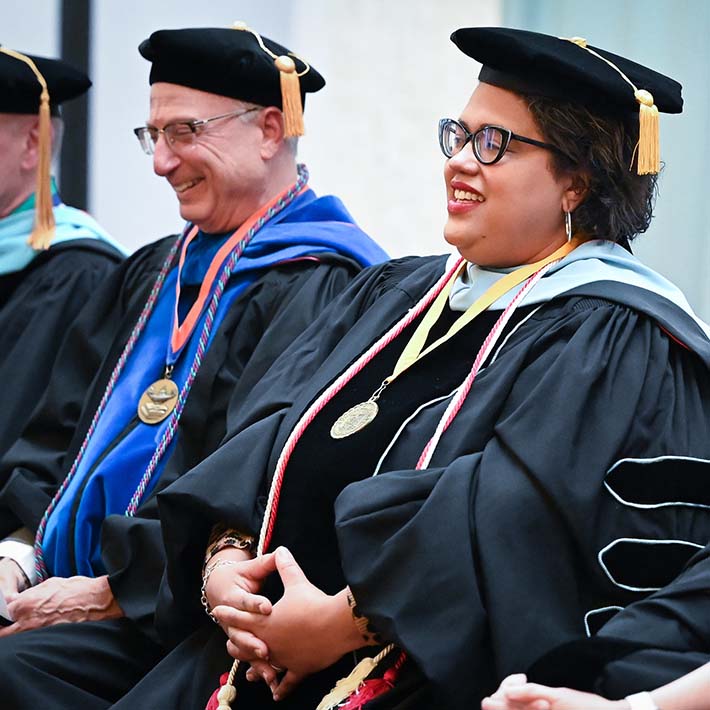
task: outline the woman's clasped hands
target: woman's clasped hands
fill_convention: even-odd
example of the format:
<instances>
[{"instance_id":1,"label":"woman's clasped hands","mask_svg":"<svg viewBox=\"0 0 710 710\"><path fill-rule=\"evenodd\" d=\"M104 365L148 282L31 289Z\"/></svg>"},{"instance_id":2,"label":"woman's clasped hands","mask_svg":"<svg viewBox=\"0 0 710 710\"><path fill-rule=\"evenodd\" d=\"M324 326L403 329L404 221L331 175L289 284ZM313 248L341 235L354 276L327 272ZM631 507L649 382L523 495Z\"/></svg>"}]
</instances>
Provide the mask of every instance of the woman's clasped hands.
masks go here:
<instances>
[{"instance_id":1,"label":"woman's clasped hands","mask_svg":"<svg viewBox=\"0 0 710 710\"><path fill-rule=\"evenodd\" d=\"M310 582L288 549L280 546L276 551L253 559L231 562L213 570L206 588L206 594L215 618L228 636L227 651L234 659L251 664L246 679L253 681L263 680L269 687L275 700L285 697L306 677L333 664L345 654L366 644L352 617L345 589L333 595L326 594ZM258 593L264 580L272 573L279 574L284 590L283 596L274 604Z\"/></svg>"}]
</instances>

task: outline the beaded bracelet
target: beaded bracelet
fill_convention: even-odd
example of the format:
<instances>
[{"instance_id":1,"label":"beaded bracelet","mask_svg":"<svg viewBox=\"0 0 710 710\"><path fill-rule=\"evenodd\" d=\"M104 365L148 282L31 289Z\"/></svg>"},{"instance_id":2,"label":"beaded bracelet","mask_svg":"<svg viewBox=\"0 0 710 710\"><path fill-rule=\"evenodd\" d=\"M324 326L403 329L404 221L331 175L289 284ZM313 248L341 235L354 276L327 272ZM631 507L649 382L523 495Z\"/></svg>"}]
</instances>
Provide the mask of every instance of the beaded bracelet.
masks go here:
<instances>
[{"instance_id":1,"label":"beaded bracelet","mask_svg":"<svg viewBox=\"0 0 710 710\"><path fill-rule=\"evenodd\" d=\"M208 581L213 571L219 567L224 566L235 566L241 563L236 560L219 560L206 568L203 576L201 588L201 601L206 613L214 623L218 624L219 622L214 615L206 595L206 589Z\"/></svg>"},{"instance_id":2,"label":"beaded bracelet","mask_svg":"<svg viewBox=\"0 0 710 710\"><path fill-rule=\"evenodd\" d=\"M382 640L378 632L374 630L369 619L365 616L359 613L358 607L349 586L346 593L348 604L351 610L352 616L356 627L365 641L368 645L381 644Z\"/></svg>"},{"instance_id":3,"label":"beaded bracelet","mask_svg":"<svg viewBox=\"0 0 710 710\"><path fill-rule=\"evenodd\" d=\"M250 552L254 552L254 537L245 535L235 530L228 530L221 535L216 541L210 540L205 556L203 564L203 574L212 558L217 554L223 550L229 548L241 549Z\"/></svg>"},{"instance_id":4,"label":"beaded bracelet","mask_svg":"<svg viewBox=\"0 0 710 710\"><path fill-rule=\"evenodd\" d=\"M208 547L225 535L235 532L237 531L222 523L214 524L208 540Z\"/></svg>"}]
</instances>

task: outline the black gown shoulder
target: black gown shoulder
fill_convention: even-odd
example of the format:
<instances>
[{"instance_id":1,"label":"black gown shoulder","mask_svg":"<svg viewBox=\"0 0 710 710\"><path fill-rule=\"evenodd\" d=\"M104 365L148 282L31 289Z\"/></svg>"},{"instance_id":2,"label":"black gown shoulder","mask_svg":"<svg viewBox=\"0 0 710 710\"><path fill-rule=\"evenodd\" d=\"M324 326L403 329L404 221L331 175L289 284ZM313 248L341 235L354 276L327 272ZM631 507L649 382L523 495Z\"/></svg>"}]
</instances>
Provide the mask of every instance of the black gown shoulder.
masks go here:
<instances>
[{"instance_id":1,"label":"black gown shoulder","mask_svg":"<svg viewBox=\"0 0 710 710\"><path fill-rule=\"evenodd\" d=\"M142 248L119 264L112 263L111 268L97 273L88 290L71 287L66 293L73 301L75 292L80 299L74 317L62 328L61 337L47 341L44 352L52 352L51 366L24 419L19 424L0 461L0 536L5 536L17 527L39 520L50 499L51 493L62 478L65 457L75 454L82 441L71 446L78 426L88 427L102 393L91 387L94 380L110 370L107 361L112 354L117 358L146 299L170 247L178 237L173 235ZM74 259L73 250L59 244L61 255L53 258ZM94 258L92 249L82 249L78 258ZM26 347L25 362L33 351Z\"/></svg>"},{"instance_id":2,"label":"black gown shoulder","mask_svg":"<svg viewBox=\"0 0 710 710\"><path fill-rule=\"evenodd\" d=\"M0 276L0 383L3 389L4 404L0 413L0 458L18 437L45 389L62 342L82 308L91 300L96 290L119 265L124 257L113 247L97 240L79 239L53 246L40 254L22 271Z\"/></svg>"}]
</instances>

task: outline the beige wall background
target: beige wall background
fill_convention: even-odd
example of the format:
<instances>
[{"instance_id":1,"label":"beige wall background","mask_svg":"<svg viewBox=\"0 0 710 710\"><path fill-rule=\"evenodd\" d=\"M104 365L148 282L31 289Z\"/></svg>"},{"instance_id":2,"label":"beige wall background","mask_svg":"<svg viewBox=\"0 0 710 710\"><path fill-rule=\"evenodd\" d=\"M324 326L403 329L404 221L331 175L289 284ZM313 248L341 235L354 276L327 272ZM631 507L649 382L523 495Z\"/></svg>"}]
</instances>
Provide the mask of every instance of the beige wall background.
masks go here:
<instances>
[{"instance_id":1,"label":"beige wall background","mask_svg":"<svg viewBox=\"0 0 710 710\"><path fill-rule=\"evenodd\" d=\"M319 192L333 190L343 197L358 220L393 256L442 252L448 248L441 236L446 213L443 174L444 159L438 147L437 124L440 117L459 114L475 85L479 67L455 48L448 38L455 28L475 23L500 24L499 3L486 1L390 2L373 1L346 3L323 0L305 0L291 22L295 43L324 66L329 84L321 95L313 96L307 109L308 135L304 140L302 154L313 174L313 184Z\"/></svg>"}]
</instances>

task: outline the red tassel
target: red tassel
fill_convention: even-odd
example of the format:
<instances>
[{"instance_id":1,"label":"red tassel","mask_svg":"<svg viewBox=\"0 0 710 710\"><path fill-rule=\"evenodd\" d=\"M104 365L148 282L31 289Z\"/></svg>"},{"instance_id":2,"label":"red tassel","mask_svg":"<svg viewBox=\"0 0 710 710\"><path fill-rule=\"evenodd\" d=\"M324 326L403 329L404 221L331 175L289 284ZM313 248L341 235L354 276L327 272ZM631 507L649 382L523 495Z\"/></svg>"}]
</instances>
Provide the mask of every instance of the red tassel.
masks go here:
<instances>
[{"instance_id":1,"label":"red tassel","mask_svg":"<svg viewBox=\"0 0 710 710\"><path fill-rule=\"evenodd\" d=\"M390 690L394 685L383 678L381 679L374 679L365 681L361 687L354 693L350 697L345 704L340 706L337 710L361 710L365 704Z\"/></svg>"},{"instance_id":2,"label":"red tassel","mask_svg":"<svg viewBox=\"0 0 710 710\"><path fill-rule=\"evenodd\" d=\"M221 676L219 681L220 685L213 693L210 697L206 706L204 710L218 710L219 707L218 694L222 686L223 686L228 682L229 673L225 673Z\"/></svg>"},{"instance_id":3,"label":"red tassel","mask_svg":"<svg viewBox=\"0 0 710 710\"><path fill-rule=\"evenodd\" d=\"M366 680L358 690L352 694L345 704L339 706L338 710L361 710L369 702L384 694L394 687L395 682L398 675L399 665L395 664L392 668L388 669L384 674L382 678L377 678Z\"/></svg>"}]
</instances>

